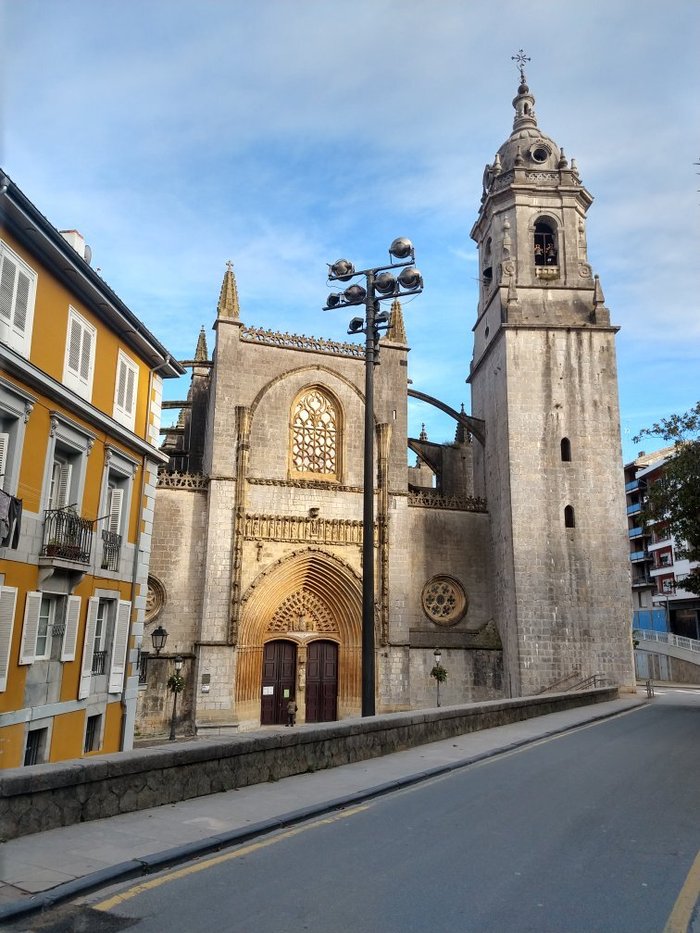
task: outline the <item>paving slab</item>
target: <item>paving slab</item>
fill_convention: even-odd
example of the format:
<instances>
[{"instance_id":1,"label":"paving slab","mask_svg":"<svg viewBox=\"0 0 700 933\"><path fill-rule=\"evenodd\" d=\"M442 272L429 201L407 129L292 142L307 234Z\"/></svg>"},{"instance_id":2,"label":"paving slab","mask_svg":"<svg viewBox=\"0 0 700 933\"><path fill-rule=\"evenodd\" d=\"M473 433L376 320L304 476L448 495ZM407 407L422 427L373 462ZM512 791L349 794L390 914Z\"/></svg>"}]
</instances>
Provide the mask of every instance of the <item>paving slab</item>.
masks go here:
<instances>
[{"instance_id":1,"label":"paving slab","mask_svg":"<svg viewBox=\"0 0 700 933\"><path fill-rule=\"evenodd\" d=\"M25 913L117 880L200 855L294 822L453 770L517 747L647 705L648 701L641 695L631 695L621 699L573 709L455 737L377 758L313 773L308 773L95 821L73 825L15 839L0 845L0 920Z\"/></svg>"}]
</instances>

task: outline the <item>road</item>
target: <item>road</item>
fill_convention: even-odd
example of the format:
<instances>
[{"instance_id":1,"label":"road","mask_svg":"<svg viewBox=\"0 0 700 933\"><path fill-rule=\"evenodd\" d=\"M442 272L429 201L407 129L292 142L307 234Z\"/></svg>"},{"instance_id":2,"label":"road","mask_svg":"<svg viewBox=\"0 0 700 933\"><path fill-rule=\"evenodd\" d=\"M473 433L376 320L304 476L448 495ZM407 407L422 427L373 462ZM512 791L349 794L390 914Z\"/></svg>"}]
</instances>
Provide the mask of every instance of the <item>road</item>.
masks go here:
<instances>
[{"instance_id":1,"label":"road","mask_svg":"<svg viewBox=\"0 0 700 933\"><path fill-rule=\"evenodd\" d=\"M663 691L650 706L488 760L442 777L140 882L90 899L93 930L135 929L139 933L212 930L252 933L417 933L440 931L512 933L662 933L688 877L700 849L700 691ZM50 926L47 918L25 923L22 930L78 930L78 926Z\"/></svg>"}]
</instances>

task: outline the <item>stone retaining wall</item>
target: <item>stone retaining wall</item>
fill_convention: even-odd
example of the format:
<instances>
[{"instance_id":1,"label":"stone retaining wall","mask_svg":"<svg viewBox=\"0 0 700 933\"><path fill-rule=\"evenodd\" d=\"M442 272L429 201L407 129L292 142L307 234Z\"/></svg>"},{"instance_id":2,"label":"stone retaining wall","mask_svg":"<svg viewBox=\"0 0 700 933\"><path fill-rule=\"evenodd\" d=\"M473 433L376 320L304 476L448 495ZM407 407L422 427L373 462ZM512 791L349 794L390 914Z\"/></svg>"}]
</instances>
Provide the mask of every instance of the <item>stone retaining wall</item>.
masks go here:
<instances>
[{"instance_id":1,"label":"stone retaining wall","mask_svg":"<svg viewBox=\"0 0 700 933\"><path fill-rule=\"evenodd\" d=\"M360 761L451 737L567 709L616 699L619 691L614 687L579 692L494 701L312 725L298 729L236 735L141 749L85 759L7 770L0 774L0 841L80 822L98 819L240 787Z\"/></svg>"}]
</instances>

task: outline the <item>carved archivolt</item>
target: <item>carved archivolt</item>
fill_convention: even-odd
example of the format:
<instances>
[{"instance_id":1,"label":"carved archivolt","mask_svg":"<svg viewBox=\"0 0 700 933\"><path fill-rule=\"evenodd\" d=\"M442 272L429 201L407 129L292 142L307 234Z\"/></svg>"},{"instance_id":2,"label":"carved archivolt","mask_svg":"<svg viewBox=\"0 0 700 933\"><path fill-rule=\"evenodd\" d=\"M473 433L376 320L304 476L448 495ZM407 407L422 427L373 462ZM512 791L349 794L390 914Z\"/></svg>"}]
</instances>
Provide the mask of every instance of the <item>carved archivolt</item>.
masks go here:
<instances>
[{"instance_id":1,"label":"carved archivolt","mask_svg":"<svg viewBox=\"0 0 700 933\"><path fill-rule=\"evenodd\" d=\"M244 526L244 537L249 540L268 540L280 542L310 542L319 544L362 545L362 521L256 514L246 514Z\"/></svg>"},{"instance_id":2,"label":"carved archivolt","mask_svg":"<svg viewBox=\"0 0 700 933\"><path fill-rule=\"evenodd\" d=\"M149 574L148 579L148 586L146 599L145 622L149 623L155 620L159 616L167 601L166 590L163 584L158 578L153 575Z\"/></svg>"},{"instance_id":3,"label":"carved archivolt","mask_svg":"<svg viewBox=\"0 0 700 933\"><path fill-rule=\"evenodd\" d=\"M268 627L268 633L338 633L338 626L325 602L312 592L302 589L287 597L278 608Z\"/></svg>"},{"instance_id":4,"label":"carved archivolt","mask_svg":"<svg viewBox=\"0 0 700 933\"><path fill-rule=\"evenodd\" d=\"M439 575L434 577L425 584L421 596L423 610L430 619L437 624L445 626L453 626L462 619L468 610L468 597L463 587L455 578L445 575Z\"/></svg>"}]
</instances>

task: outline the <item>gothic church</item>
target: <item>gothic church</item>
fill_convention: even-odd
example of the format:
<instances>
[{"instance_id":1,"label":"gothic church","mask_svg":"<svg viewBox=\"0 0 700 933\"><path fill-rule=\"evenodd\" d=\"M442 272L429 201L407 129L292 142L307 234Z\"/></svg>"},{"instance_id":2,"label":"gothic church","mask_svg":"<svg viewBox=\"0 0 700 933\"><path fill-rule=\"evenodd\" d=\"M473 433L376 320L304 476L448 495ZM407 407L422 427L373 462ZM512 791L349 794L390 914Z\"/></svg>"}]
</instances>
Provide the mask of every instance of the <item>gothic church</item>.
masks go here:
<instances>
[{"instance_id":1,"label":"gothic church","mask_svg":"<svg viewBox=\"0 0 700 933\"><path fill-rule=\"evenodd\" d=\"M444 704L529 694L598 673L628 688L634 683L629 617L629 586L614 338L616 331L586 254L586 213L593 199L561 148L538 128L533 97L521 70L512 132L485 170L482 200L471 235L478 245L481 281L470 373L472 413L456 412L428 398L455 418L455 442L441 445L407 435L407 403L413 393L407 374L408 346L400 304L395 300L375 375L374 436L376 473L374 542L376 593L376 706L380 713L435 705L435 684L429 675L438 646L449 678L442 688ZM157 488L145 650L153 627L163 625L169 633L168 650L185 658L185 709L198 734L224 733L284 722L288 697L296 698L300 722L319 722L359 715L361 703L361 599L364 346L267 331L245 323L231 266L225 272L214 326L216 346L210 358L203 330L193 358L190 394L162 447L171 459ZM144 732L162 725L166 691L159 665L152 664L138 719ZM407 448L416 456L416 466L407 467Z\"/></svg>"}]
</instances>

